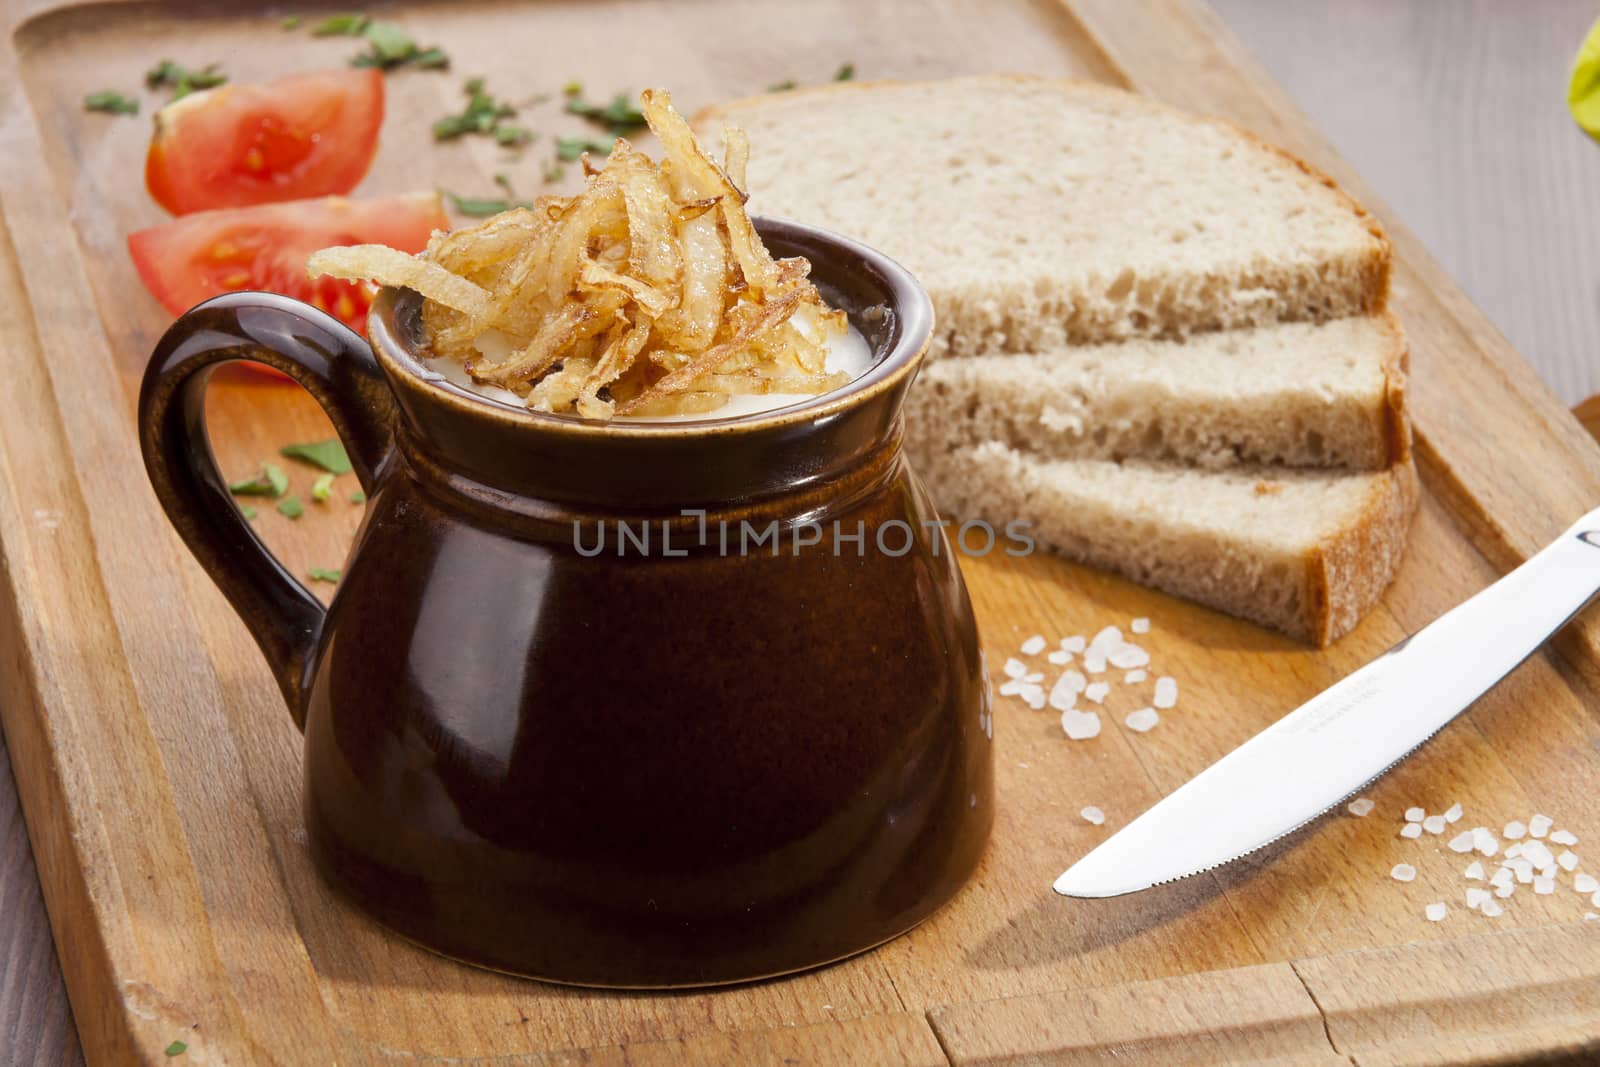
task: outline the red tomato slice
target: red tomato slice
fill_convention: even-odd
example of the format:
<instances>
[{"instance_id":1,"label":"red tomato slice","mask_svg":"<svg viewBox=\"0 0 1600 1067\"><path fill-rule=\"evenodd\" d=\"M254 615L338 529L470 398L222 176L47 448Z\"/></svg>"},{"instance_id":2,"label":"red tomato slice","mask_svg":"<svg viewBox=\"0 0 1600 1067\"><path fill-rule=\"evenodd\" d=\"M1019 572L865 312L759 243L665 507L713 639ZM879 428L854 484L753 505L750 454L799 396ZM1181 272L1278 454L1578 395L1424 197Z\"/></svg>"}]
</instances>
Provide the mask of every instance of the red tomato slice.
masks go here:
<instances>
[{"instance_id":1,"label":"red tomato slice","mask_svg":"<svg viewBox=\"0 0 1600 1067\"><path fill-rule=\"evenodd\" d=\"M293 74L262 85L228 85L187 95L158 111L146 166L146 183L152 198L174 214L347 193L363 179L375 154L384 110L384 80L378 69Z\"/></svg>"},{"instance_id":2,"label":"red tomato slice","mask_svg":"<svg viewBox=\"0 0 1600 1067\"><path fill-rule=\"evenodd\" d=\"M423 250L433 230L448 228L449 222L436 192L362 200L331 197L196 213L130 234L128 241L131 256L147 288L174 316L215 295L238 290L266 290L297 298L329 312L363 334L373 291L369 286L326 278L308 280L305 265L309 253L328 246L375 243L414 253Z\"/></svg>"}]
</instances>

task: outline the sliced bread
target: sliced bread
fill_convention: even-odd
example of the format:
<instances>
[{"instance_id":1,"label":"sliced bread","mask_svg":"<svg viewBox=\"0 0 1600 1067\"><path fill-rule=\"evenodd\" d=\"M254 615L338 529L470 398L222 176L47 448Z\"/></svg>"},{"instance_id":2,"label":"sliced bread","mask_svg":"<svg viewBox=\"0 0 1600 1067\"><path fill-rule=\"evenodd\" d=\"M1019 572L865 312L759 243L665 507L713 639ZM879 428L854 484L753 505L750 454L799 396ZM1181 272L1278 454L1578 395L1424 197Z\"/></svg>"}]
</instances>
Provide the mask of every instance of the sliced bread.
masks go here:
<instances>
[{"instance_id":1,"label":"sliced bread","mask_svg":"<svg viewBox=\"0 0 1600 1067\"><path fill-rule=\"evenodd\" d=\"M1091 460L1040 461L993 441L973 448L915 455L914 466L927 478L942 509L958 519L984 519L998 528L1019 518L1031 520L1035 538L1072 559L1123 574L1135 581L1262 624L1322 646L1346 633L1377 601L1398 568L1418 493L1415 471L1409 462L1378 472L1254 470L1197 471L1173 465Z\"/></svg>"},{"instance_id":2,"label":"sliced bread","mask_svg":"<svg viewBox=\"0 0 1600 1067\"><path fill-rule=\"evenodd\" d=\"M1094 84L1009 76L983 76L922 83L850 83L769 95L710 108L698 118L706 134L729 122L749 133L751 210L820 225L860 239L903 261L930 291L939 321L932 354L1022 351L1296 321L1317 321L1374 311L1384 304L1391 249L1378 224L1330 181L1293 158L1231 125L1192 116L1133 94Z\"/></svg>"},{"instance_id":3,"label":"sliced bread","mask_svg":"<svg viewBox=\"0 0 1600 1067\"><path fill-rule=\"evenodd\" d=\"M907 434L922 450L962 448L993 440L1051 458L1146 459L1178 462L1214 469L1243 463L1378 470L1408 458L1410 439L1405 403L1406 345L1398 325L1387 313L1314 324L1295 323L1194 335L1184 340L1149 340L1061 348L1043 353L938 360L924 367L906 403Z\"/></svg>"}]
</instances>

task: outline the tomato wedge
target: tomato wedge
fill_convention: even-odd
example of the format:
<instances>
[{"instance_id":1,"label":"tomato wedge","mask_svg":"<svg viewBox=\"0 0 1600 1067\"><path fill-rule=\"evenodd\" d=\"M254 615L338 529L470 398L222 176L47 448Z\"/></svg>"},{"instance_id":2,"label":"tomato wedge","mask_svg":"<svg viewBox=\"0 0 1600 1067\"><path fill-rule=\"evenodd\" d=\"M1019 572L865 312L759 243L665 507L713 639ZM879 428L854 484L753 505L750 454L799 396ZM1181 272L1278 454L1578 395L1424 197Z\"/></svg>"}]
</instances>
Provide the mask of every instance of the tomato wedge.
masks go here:
<instances>
[{"instance_id":1,"label":"tomato wedge","mask_svg":"<svg viewBox=\"0 0 1600 1067\"><path fill-rule=\"evenodd\" d=\"M128 248L145 286L174 316L210 297L237 290L264 290L292 296L329 312L362 333L374 290L368 286L326 278L308 280L305 265L310 252L329 246L378 242L413 254L424 249L433 230L449 228L449 221L436 192L360 200L332 197L196 213L130 234Z\"/></svg>"},{"instance_id":2,"label":"tomato wedge","mask_svg":"<svg viewBox=\"0 0 1600 1067\"><path fill-rule=\"evenodd\" d=\"M146 165L146 183L152 198L174 214L347 193L363 179L375 155L384 111L384 80L379 70L371 69L295 74L260 85L228 85L189 94L158 111Z\"/></svg>"}]
</instances>

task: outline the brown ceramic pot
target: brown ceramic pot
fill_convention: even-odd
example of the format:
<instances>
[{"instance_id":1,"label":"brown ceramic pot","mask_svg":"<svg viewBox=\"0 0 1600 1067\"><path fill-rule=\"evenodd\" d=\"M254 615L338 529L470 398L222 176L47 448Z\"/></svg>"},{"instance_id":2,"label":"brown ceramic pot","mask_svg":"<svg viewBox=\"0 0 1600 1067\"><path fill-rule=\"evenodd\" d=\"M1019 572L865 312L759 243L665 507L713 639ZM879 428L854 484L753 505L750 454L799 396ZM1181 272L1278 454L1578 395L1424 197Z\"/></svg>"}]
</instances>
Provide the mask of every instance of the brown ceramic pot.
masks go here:
<instances>
[{"instance_id":1,"label":"brown ceramic pot","mask_svg":"<svg viewBox=\"0 0 1600 1067\"><path fill-rule=\"evenodd\" d=\"M932 329L928 299L903 268L850 240L769 220L760 227L774 254L809 257L817 284L874 346L876 365L849 386L792 408L717 421L599 424L496 404L441 381L419 363L417 297L387 290L374 306L369 345L328 316L283 297L252 293L216 298L181 317L154 351L140 398L141 441L151 480L172 521L255 635L306 738L304 808L313 857L325 878L386 925L437 951L481 965L564 982L633 988L712 984L776 975L837 960L903 933L948 900L974 869L992 823L991 731L986 686L968 596L928 498L902 457L900 407ZM211 369L233 359L261 360L296 379L329 411L370 501L336 595L327 611L268 554L234 506L205 441L202 395Z\"/></svg>"}]
</instances>

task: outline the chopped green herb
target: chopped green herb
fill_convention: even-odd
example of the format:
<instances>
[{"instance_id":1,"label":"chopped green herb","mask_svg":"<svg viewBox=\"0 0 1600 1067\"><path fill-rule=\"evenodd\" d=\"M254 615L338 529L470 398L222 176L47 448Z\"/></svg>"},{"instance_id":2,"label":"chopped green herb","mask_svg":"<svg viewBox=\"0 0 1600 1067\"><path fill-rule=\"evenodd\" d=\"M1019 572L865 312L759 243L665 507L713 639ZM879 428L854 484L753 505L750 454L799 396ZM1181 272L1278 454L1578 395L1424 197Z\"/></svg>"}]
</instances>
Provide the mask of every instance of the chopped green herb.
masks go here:
<instances>
[{"instance_id":1,"label":"chopped green herb","mask_svg":"<svg viewBox=\"0 0 1600 1067\"><path fill-rule=\"evenodd\" d=\"M114 90L105 90L86 95L84 99L84 109L88 111L127 115L136 115L139 110L139 102Z\"/></svg>"},{"instance_id":2,"label":"chopped green herb","mask_svg":"<svg viewBox=\"0 0 1600 1067\"><path fill-rule=\"evenodd\" d=\"M367 498L365 491L358 489L350 493L350 502L353 504L362 504L366 502Z\"/></svg>"},{"instance_id":3,"label":"chopped green herb","mask_svg":"<svg viewBox=\"0 0 1600 1067\"><path fill-rule=\"evenodd\" d=\"M331 473L324 473L314 481L311 491L312 500L319 503L325 503L329 500L335 476Z\"/></svg>"},{"instance_id":4,"label":"chopped green herb","mask_svg":"<svg viewBox=\"0 0 1600 1067\"><path fill-rule=\"evenodd\" d=\"M773 93L789 91L798 87L798 83L792 79L787 79L779 82L773 83L767 87L767 91Z\"/></svg>"},{"instance_id":5,"label":"chopped green herb","mask_svg":"<svg viewBox=\"0 0 1600 1067\"><path fill-rule=\"evenodd\" d=\"M580 159L585 152L593 152L599 155L608 156L614 145L614 141L579 137L564 137L557 138L557 156L561 161L570 162Z\"/></svg>"},{"instance_id":6,"label":"chopped green herb","mask_svg":"<svg viewBox=\"0 0 1600 1067\"><path fill-rule=\"evenodd\" d=\"M483 78L474 78L465 83L464 89L468 97L468 102L463 112L437 120L432 127L435 140L446 140L470 133L490 134L500 141L500 129L520 130L531 141L532 133L519 127L502 127L502 120L514 117L518 111L510 103L496 99L486 91Z\"/></svg>"},{"instance_id":7,"label":"chopped green herb","mask_svg":"<svg viewBox=\"0 0 1600 1067\"><path fill-rule=\"evenodd\" d=\"M302 516L304 511L302 503L298 495L290 495L280 500L275 507L279 513L291 519L297 519Z\"/></svg>"},{"instance_id":8,"label":"chopped green herb","mask_svg":"<svg viewBox=\"0 0 1600 1067\"><path fill-rule=\"evenodd\" d=\"M313 36L361 36L370 21L368 16L357 13L332 15L317 23L312 29Z\"/></svg>"},{"instance_id":9,"label":"chopped green herb","mask_svg":"<svg viewBox=\"0 0 1600 1067\"><path fill-rule=\"evenodd\" d=\"M360 68L376 68L386 71L409 65L425 69L448 69L449 57L439 47L420 48L403 28L392 22L369 19L363 23L359 32L369 43L369 50L352 58L351 65Z\"/></svg>"},{"instance_id":10,"label":"chopped green herb","mask_svg":"<svg viewBox=\"0 0 1600 1067\"><path fill-rule=\"evenodd\" d=\"M250 479L228 484L229 491L236 495L281 497L288 487L288 479L282 468L272 463L265 463L260 473Z\"/></svg>"},{"instance_id":11,"label":"chopped green herb","mask_svg":"<svg viewBox=\"0 0 1600 1067\"><path fill-rule=\"evenodd\" d=\"M518 205L504 199L494 199L462 197L448 191L443 192L457 213L470 217L487 217L499 214Z\"/></svg>"},{"instance_id":12,"label":"chopped green herb","mask_svg":"<svg viewBox=\"0 0 1600 1067\"><path fill-rule=\"evenodd\" d=\"M175 1057L180 1055L187 1051L188 1045L184 1042L180 1040L174 1040L165 1048L164 1052L167 1057Z\"/></svg>"},{"instance_id":13,"label":"chopped green herb","mask_svg":"<svg viewBox=\"0 0 1600 1067\"><path fill-rule=\"evenodd\" d=\"M550 162L543 170L542 176L544 183L551 183L559 181L565 176L565 166L559 162Z\"/></svg>"},{"instance_id":14,"label":"chopped green herb","mask_svg":"<svg viewBox=\"0 0 1600 1067\"><path fill-rule=\"evenodd\" d=\"M849 81L853 80L856 72L855 65L851 62L847 62L839 67L836 72L833 80L837 82Z\"/></svg>"},{"instance_id":15,"label":"chopped green herb","mask_svg":"<svg viewBox=\"0 0 1600 1067\"><path fill-rule=\"evenodd\" d=\"M257 517L258 513L256 507L245 505L239 509L242 516L248 521L252 521Z\"/></svg>"},{"instance_id":16,"label":"chopped green herb","mask_svg":"<svg viewBox=\"0 0 1600 1067\"><path fill-rule=\"evenodd\" d=\"M337 475L350 473L353 468L341 441L335 437L320 441L296 443L283 446L280 450L280 455L307 463Z\"/></svg>"},{"instance_id":17,"label":"chopped green herb","mask_svg":"<svg viewBox=\"0 0 1600 1067\"><path fill-rule=\"evenodd\" d=\"M472 217L482 217L491 216L518 207L532 208L533 204L518 199L508 176L503 173L496 173L493 180L506 192L506 198L479 198L463 197L447 191L442 191L458 213Z\"/></svg>"},{"instance_id":18,"label":"chopped green herb","mask_svg":"<svg viewBox=\"0 0 1600 1067\"><path fill-rule=\"evenodd\" d=\"M520 147L533 142L537 135L526 127L511 125L500 125L493 131L496 142L503 147Z\"/></svg>"},{"instance_id":19,"label":"chopped green herb","mask_svg":"<svg viewBox=\"0 0 1600 1067\"><path fill-rule=\"evenodd\" d=\"M290 15L283 18L281 24L281 28L286 31L291 31L299 28L303 20L302 15Z\"/></svg>"},{"instance_id":20,"label":"chopped green herb","mask_svg":"<svg viewBox=\"0 0 1600 1067\"><path fill-rule=\"evenodd\" d=\"M337 584L342 576L342 570L338 568L322 568L313 566L308 569L308 575L311 580L333 584Z\"/></svg>"},{"instance_id":21,"label":"chopped green herb","mask_svg":"<svg viewBox=\"0 0 1600 1067\"><path fill-rule=\"evenodd\" d=\"M573 97L581 95L583 91L583 86L580 80L571 80L564 84L562 91L563 95L569 97Z\"/></svg>"},{"instance_id":22,"label":"chopped green herb","mask_svg":"<svg viewBox=\"0 0 1600 1067\"><path fill-rule=\"evenodd\" d=\"M614 136L629 136L646 126L646 118L627 92L620 92L606 105L593 104L582 99L581 94L568 94L564 107L568 113L578 115L603 126Z\"/></svg>"},{"instance_id":23,"label":"chopped green herb","mask_svg":"<svg viewBox=\"0 0 1600 1067\"><path fill-rule=\"evenodd\" d=\"M212 63L199 70L189 70L168 59L164 59L145 74L145 82L148 88L170 87L174 90L171 100L181 99L194 91L208 89L224 84L228 79L218 68L218 64Z\"/></svg>"}]
</instances>

